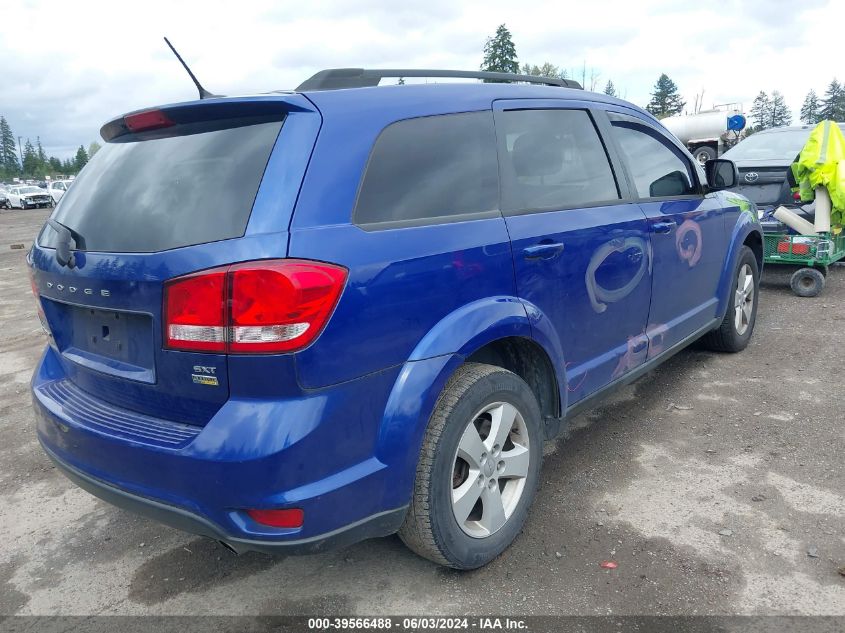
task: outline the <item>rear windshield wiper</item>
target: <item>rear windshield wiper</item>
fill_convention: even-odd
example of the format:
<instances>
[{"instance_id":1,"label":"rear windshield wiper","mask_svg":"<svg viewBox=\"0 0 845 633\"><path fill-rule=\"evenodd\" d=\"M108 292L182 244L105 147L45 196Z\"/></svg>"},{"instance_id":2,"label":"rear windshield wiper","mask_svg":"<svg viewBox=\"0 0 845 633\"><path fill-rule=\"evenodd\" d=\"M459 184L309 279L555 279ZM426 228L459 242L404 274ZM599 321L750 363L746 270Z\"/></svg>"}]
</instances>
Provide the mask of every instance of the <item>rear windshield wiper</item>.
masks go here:
<instances>
[{"instance_id":1,"label":"rear windshield wiper","mask_svg":"<svg viewBox=\"0 0 845 633\"><path fill-rule=\"evenodd\" d=\"M47 224L57 233L57 242L55 252L55 256L58 263L62 266L66 266L72 269L76 264L75 256L72 251L84 247L84 239L75 231L61 223L53 219L48 219Z\"/></svg>"}]
</instances>

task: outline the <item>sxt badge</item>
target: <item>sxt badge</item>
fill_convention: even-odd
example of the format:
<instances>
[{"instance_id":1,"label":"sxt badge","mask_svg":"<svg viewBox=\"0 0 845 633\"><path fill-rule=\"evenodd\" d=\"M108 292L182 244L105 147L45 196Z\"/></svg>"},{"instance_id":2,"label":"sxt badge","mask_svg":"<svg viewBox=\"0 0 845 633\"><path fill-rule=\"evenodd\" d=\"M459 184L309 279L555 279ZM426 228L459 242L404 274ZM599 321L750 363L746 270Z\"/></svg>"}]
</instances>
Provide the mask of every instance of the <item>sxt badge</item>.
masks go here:
<instances>
[{"instance_id":1,"label":"sxt badge","mask_svg":"<svg viewBox=\"0 0 845 633\"><path fill-rule=\"evenodd\" d=\"M216 373L216 367L200 366L198 365L193 367L192 379L194 383L211 386L219 386L218 378L214 374Z\"/></svg>"}]
</instances>

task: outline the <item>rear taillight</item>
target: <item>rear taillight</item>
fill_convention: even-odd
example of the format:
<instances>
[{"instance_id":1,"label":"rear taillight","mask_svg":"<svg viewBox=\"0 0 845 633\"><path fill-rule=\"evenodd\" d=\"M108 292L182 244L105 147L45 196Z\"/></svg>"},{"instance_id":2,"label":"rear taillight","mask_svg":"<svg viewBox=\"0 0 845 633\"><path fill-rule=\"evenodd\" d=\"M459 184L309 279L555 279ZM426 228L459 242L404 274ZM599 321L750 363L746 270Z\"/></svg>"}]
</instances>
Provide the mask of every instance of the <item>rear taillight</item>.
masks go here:
<instances>
[{"instance_id":1,"label":"rear taillight","mask_svg":"<svg viewBox=\"0 0 845 633\"><path fill-rule=\"evenodd\" d=\"M39 299L39 293L36 282L35 277L34 269L30 266L28 269L29 278L32 292L37 302Z\"/></svg>"},{"instance_id":2,"label":"rear taillight","mask_svg":"<svg viewBox=\"0 0 845 633\"><path fill-rule=\"evenodd\" d=\"M34 268L30 266L28 269L31 288L36 304L39 315L43 315L43 308L41 304L39 291L37 285Z\"/></svg>"},{"instance_id":3,"label":"rear taillight","mask_svg":"<svg viewBox=\"0 0 845 633\"><path fill-rule=\"evenodd\" d=\"M28 270L31 285L31 289L35 300L37 313L43 329L49 334L46 317L41 300L35 276L35 270L31 265Z\"/></svg>"},{"instance_id":4,"label":"rear taillight","mask_svg":"<svg viewBox=\"0 0 845 633\"><path fill-rule=\"evenodd\" d=\"M226 304L227 274L226 269L216 269L175 279L166 285L164 291L164 301L165 343L167 347L186 350L225 352L226 338Z\"/></svg>"},{"instance_id":5,"label":"rear taillight","mask_svg":"<svg viewBox=\"0 0 845 633\"><path fill-rule=\"evenodd\" d=\"M346 281L346 269L335 265L292 259L249 262L200 272L171 280L165 284L163 309L165 346L169 349L237 353L279 353L299 350L311 343L323 329L335 306Z\"/></svg>"}]
</instances>

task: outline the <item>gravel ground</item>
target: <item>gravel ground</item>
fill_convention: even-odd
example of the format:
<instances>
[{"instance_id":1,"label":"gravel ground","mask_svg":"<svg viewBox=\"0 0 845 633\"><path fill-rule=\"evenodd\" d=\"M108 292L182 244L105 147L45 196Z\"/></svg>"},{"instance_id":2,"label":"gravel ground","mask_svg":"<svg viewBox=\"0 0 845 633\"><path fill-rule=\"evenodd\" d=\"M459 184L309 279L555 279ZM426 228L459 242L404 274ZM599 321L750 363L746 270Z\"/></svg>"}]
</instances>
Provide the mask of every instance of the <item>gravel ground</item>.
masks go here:
<instances>
[{"instance_id":1,"label":"gravel ground","mask_svg":"<svg viewBox=\"0 0 845 633\"><path fill-rule=\"evenodd\" d=\"M601 406L578 417L572 437L547 445L540 492L523 533L509 550L485 569L463 573L440 568L409 553L396 537L369 541L343 551L308 557L235 556L213 542L181 533L114 508L77 489L52 467L36 442L27 383L45 341L39 329L24 264L25 250L11 249L12 244L29 244L47 211L0 211L0 486L0 614L486 614L845 614L845 579L837 570L845 566L845 449L842 359L845 354L845 267L833 267L822 297L800 300L788 290L789 271L766 271L755 337L744 354L719 355L690 348ZM619 564L611 571L598 566L607 559Z\"/></svg>"}]
</instances>

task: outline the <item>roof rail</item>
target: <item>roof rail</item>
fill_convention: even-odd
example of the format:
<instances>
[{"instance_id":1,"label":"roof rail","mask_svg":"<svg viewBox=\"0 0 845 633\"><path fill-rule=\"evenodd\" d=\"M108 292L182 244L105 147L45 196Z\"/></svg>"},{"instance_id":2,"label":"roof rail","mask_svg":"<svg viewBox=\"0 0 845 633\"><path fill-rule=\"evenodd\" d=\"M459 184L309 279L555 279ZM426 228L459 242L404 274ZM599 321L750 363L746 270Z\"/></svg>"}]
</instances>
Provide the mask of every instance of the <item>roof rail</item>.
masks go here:
<instances>
[{"instance_id":1,"label":"roof rail","mask_svg":"<svg viewBox=\"0 0 845 633\"><path fill-rule=\"evenodd\" d=\"M382 78L418 77L427 78L467 78L488 80L498 82L520 82L581 89L581 85L573 80L498 72L474 71L423 69L381 69L341 68L323 70L317 73L297 87L298 92L377 86Z\"/></svg>"}]
</instances>

